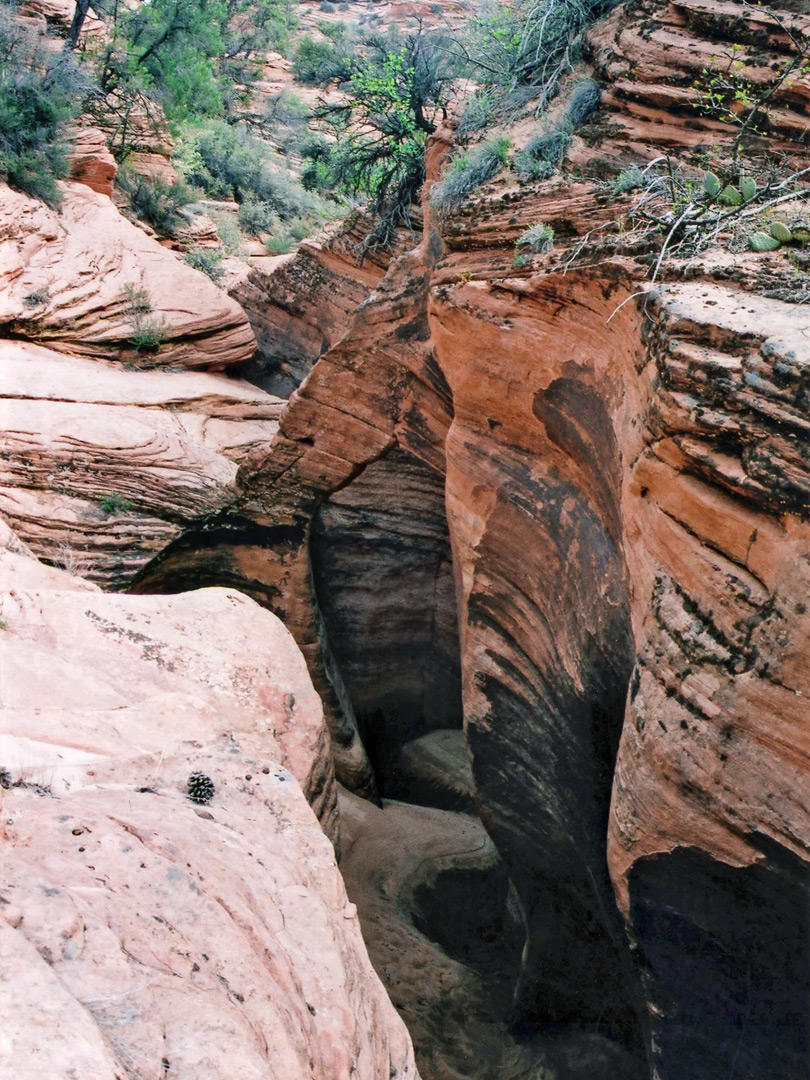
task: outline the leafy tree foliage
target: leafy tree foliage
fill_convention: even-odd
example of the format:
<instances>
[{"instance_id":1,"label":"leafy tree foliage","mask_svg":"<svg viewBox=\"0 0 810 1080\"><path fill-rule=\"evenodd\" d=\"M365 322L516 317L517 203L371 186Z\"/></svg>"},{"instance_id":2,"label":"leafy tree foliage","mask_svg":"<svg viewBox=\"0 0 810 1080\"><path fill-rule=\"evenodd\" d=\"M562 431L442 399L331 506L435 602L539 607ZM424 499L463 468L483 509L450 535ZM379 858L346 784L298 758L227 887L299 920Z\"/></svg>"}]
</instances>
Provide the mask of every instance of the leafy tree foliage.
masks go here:
<instances>
[{"instance_id":1,"label":"leafy tree foliage","mask_svg":"<svg viewBox=\"0 0 810 1080\"><path fill-rule=\"evenodd\" d=\"M76 115L87 86L72 57L64 57L44 47L40 38L17 19L7 8L0 6L0 178L28 194L53 204L60 200L55 180L67 173L67 157L64 136L66 122Z\"/></svg>"},{"instance_id":2,"label":"leafy tree foliage","mask_svg":"<svg viewBox=\"0 0 810 1080\"><path fill-rule=\"evenodd\" d=\"M171 120L202 116L221 116L229 113L245 93L245 86L256 78L265 51L283 46L294 23L289 0L154 0L131 8L119 0L112 0L110 11L113 31L99 58L101 91L125 96L141 92L158 99Z\"/></svg>"},{"instance_id":3,"label":"leafy tree foliage","mask_svg":"<svg viewBox=\"0 0 810 1080\"><path fill-rule=\"evenodd\" d=\"M395 34L366 38L352 58L351 76L344 84L345 102L338 105L322 103L316 114L337 138L334 146L316 140L306 151L312 164L304 175L304 183L314 187L331 187L352 195L368 196L379 223L366 241L371 247L389 244L396 226L407 219L409 208L424 180L424 147L427 136L435 130L438 115L444 112L451 73L438 37L420 29L404 37Z\"/></svg>"}]
</instances>

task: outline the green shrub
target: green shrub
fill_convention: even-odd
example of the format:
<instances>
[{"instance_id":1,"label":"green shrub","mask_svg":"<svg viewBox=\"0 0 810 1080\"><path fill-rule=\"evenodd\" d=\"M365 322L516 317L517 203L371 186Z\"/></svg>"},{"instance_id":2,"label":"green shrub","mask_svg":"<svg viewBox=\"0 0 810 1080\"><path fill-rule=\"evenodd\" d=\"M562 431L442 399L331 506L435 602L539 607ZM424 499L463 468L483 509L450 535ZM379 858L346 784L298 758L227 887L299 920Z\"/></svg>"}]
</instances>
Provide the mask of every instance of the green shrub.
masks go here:
<instances>
[{"instance_id":1,"label":"green shrub","mask_svg":"<svg viewBox=\"0 0 810 1080\"><path fill-rule=\"evenodd\" d=\"M494 118L496 111L496 104L493 94L485 89L481 89L466 99L457 131L459 136L463 136L486 127Z\"/></svg>"},{"instance_id":2,"label":"green shrub","mask_svg":"<svg viewBox=\"0 0 810 1080\"><path fill-rule=\"evenodd\" d=\"M342 83L351 79L354 69L351 47L341 40L317 40L310 35L306 35L298 41L293 62L293 73L298 81L310 85L325 85L329 83Z\"/></svg>"},{"instance_id":3,"label":"green shrub","mask_svg":"<svg viewBox=\"0 0 810 1080\"><path fill-rule=\"evenodd\" d=\"M614 194L622 194L645 187L649 181L649 179L638 165L633 165L628 169L621 172L616 179L610 182L610 188Z\"/></svg>"},{"instance_id":4,"label":"green shrub","mask_svg":"<svg viewBox=\"0 0 810 1080\"><path fill-rule=\"evenodd\" d=\"M582 79L576 83L571 93L566 112L565 126L569 132L575 131L589 120L598 107L601 99L601 89L592 79Z\"/></svg>"},{"instance_id":5,"label":"green shrub","mask_svg":"<svg viewBox=\"0 0 810 1080\"><path fill-rule=\"evenodd\" d=\"M515 169L523 179L543 180L551 176L554 172L570 146L571 136L566 131L558 130L545 135L535 137L520 151L516 154L513 162Z\"/></svg>"},{"instance_id":6,"label":"green shrub","mask_svg":"<svg viewBox=\"0 0 810 1080\"><path fill-rule=\"evenodd\" d=\"M221 121L213 121L200 128L187 127L181 131L176 144L173 160L187 182L201 188L208 196L218 199L232 199L241 204L248 202L265 203L284 220L317 208L317 202L296 178L273 163L269 145L254 136L242 125L230 125Z\"/></svg>"},{"instance_id":7,"label":"green shrub","mask_svg":"<svg viewBox=\"0 0 810 1080\"><path fill-rule=\"evenodd\" d=\"M224 270L222 266L223 254L218 248L195 246L190 249L184 257L184 261L191 267L206 274L216 285L220 285L224 277Z\"/></svg>"},{"instance_id":8,"label":"green shrub","mask_svg":"<svg viewBox=\"0 0 810 1080\"><path fill-rule=\"evenodd\" d=\"M81 111L82 102L90 88L89 80L78 68L72 55L56 54L44 47L41 38L17 20L11 12L0 5L0 178L16 189L56 206L61 198L55 181L67 175L68 163L65 135L67 123Z\"/></svg>"},{"instance_id":9,"label":"green shrub","mask_svg":"<svg viewBox=\"0 0 810 1080\"><path fill-rule=\"evenodd\" d=\"M552 249L554 238L554 231L552 227L544 223L540 222L526 230L519 238L516 243L516 253L519 248L528 246L531 252L535 254L542 254Z\"/></svg>"},{"instance_id":10,"label":"green shrub","mask_svg":"<svg viewBox=\"0 0 810 1080\"><path fill-rule=\"evenodd\" d=\"M265 242L266 249L270 255L277 255L286 254L293 250L294 245L293 238L285 232L279 235L269 237Z\"/></svg>"},{"instance_id":11,"label":"green shrub","mask_svg":"<svg viewBox=\"0 0 810 1080\"><path fill-rule=\"evenodd\" d=\"M132 507L132 503L128 500L118 493L113 493L100 498L99 503L100 508L104 513L109 515L129 511Z\"/></svg>"},{"instance_id":12,"label":"green shrub","mask_svg":"<svg viewBox=\"0 0 810 1080\"><path fill-rule=\"evenodd\" d=\"M270 205L266 203L249 200L242 204L239 209L237 219L239 225L244 232L253 236L258 236L265 233L272 233L278 226L279 218Z\"/></svg>"},{"instance_id":13,"label":"green shrub","mask_svg":"<svg viewBox=\"0 0 810 1080\"><path fill-rule=\"evenodd\" d=\"M451 161L446 170L443 180L432 189L430 198L432 203L440 213L446 213L463 202L468 195L494 176L506 165L508 157L509 139L504 136L496 136Z\"/></svg>"},{"instance_id":14,"label":"green shrub","mask_svg":"<svg viewBox=\"0 0 810 1080\"><path fill-rule=\"evenodd\" d=\"M116 179L119 187L128 193L132 208L138 218L146 222L162 234L171 235L182 222L179 210L193 200L194 194L183 180L170 184L160 177L151 177L128 173L125 169L121 169Z\"/></svg>"},{"instance_id":15,"label":"green shrub","mask_svg":"<svg viewBox=\"0 0 810 1080\"><path fill-rule=\"evenodd\" d=\"M152 304L150 296L146 289L133 283L126 283L123 289L124 310L126 314L136 317L148 313L152 311Z\"/></svg>"},{"instance_id":16,"label":"green shrub","mask_svg":"<svg viewBox=\"0 0 810 1080\"><path fill-rule=\"evenodd\" d=\"M137 352L155 352L163 342L169 329L169 325L163 317L144 318L136 314L133 325L133 331L128 340Z\"/></svg>"}]
</instances>

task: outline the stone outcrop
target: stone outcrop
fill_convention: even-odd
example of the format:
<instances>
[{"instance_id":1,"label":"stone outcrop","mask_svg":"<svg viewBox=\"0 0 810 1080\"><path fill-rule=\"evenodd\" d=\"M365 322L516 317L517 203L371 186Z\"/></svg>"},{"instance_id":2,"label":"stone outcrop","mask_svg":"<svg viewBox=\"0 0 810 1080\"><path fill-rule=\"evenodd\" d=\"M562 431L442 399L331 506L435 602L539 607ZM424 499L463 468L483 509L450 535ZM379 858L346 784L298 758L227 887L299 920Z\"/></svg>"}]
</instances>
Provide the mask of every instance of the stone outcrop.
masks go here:
<instances>
[{"instance_id":1,"label":"stone outcrop","mask_svg":"<svg viewBox=\"0 0 810 1080\"><path fill-rule=\"evenodd\" d=\"M659 267L657 291L647 284L656 254L613 224L630 202L581 177L520 186L507 176L472 196L398 260L292 398L271 451L252 454L240 469L241 513L261 527L273 550L240 552L236 532L195 554L212 573L247 571L301 642L328 710L340 776L357 790L370 791L375 742L393 727L389 702L373 720L367 705L374 690L361 666L420 611L420 589L407 612L385 567L409 559L414 535L407 511L391 515L397 492L408 506L415 470L444 493L459 616L462 705L477 806L517 889L528 933L514 1003L525 1024L585 1024L626 1044L662 1080L701 1080L739 1066L741 1076L804 1078L807 1049L807 902L810 826L807 820L807 593L806 314L779 299L793 270L783 252L766 258L719 248ZM597 74L609 80L602 110L571 145L572 159L599 177L655 155L670 126L689 131L672 144L703 153L730 145L737 130L689 106L697 64L738 40L762 62L756 82L786 54L779 32L764 38L761 12L740 28L738 5L649 3L619 10L589 37ZM807 89L804 75L775 98L771 147L805 161L795 142ZM556 250L514 262L514 241L539 220L554 226ZM403 723L411 740L442 724L413 697ZM365 582L351 575L339 549L351 533L365 545ZM182 578L179 552L154 566L153 586ZM359 638L341 651L350 609ZM375 608L373 579L389 584ZM444 623L445 600L438 598L432 616Z\"/></svg>"},{"instance_id":2,"label":"stone outcrop","mask_svg":"<svg viewBox=\"0 0 810 1080\"><path fill-rule=\"evenodd\" d=\"M64 355L33 344L3 340L0 353L0 510L39 557L74 568L107 588L124 589L151 559L195 523L209 522L238 498L238 465L249 452L272 441L283 402L248 384L219 374L183 370L131 371L112 361Z\"/></svg>"},{"instance_id":3,"label":"stone outcrop","mask_svg":"<svg viewBox=\"0 0 810 1080\"><path fill-rule=\"evenodd\" d=\"M170 597L105 596L92 585L41 565L6 531L0 559L4 584L1 645L5 685L2 731L2 779L4 866L0 927L4 1000L4 1067L20 1078L73 1075L76 1069L108 1080L170 1072L185 1080L204 1072L257 1077L387 1080L391 1075L418 1080L409 1038L368 961L354 905L348 901L331 849L302 794L302 788L329 831L335 831L335 803L321 710L298 648L276 618L233 590L214 589ZM186 778L197 769L213 778L217 790L208 806L186 798Z\"/></svg>"},{"instance_id":4,"label":"stone outcrop","mask_svg":"<svg viewBox=\"0 0 810 1080\"><path fill-rule=\"evenodd\" d=\"M256 344L243 310L203 274L194 270L124 219L108 199L82 185L64 183L61 213L3 185L0 212L0 326L6 336L36 341L61 351L126 361L136 366L176 366L217 370L250 359Z\"/></svg>"},{"instance_id":5,"label":"stone outcrop","mask_svg":"<svg viewBox=\"0 0 810 1080\"><path fill-rule=\"evenodd\" d=\"M328 227L319 237L302 242L295 256L279 260L257 260L249 274L229 290L246 311L257 339L257 352L244 370L251 380L271 392L287 398L302 381L320 355L340 340L359 306L380 282L392 258L412 245L413 235L402 228L392 251L366 251L363 241L371 226L369 219L357 211L349 223Z\"/></svg>"},{"instance_id":6,"label":"stone outcrop","mask_svg":"<svg viewBox=\"0 0 810 1080\"><path fill-rule=\"evenodd\" d=\"M117 172L117 164L107 145L104 133L98 128L91 126L79 126L72 134L70 140L70 176L73 181L83 184L103 195L112 196L114 178Z\"/></svg>"}]
</instances>

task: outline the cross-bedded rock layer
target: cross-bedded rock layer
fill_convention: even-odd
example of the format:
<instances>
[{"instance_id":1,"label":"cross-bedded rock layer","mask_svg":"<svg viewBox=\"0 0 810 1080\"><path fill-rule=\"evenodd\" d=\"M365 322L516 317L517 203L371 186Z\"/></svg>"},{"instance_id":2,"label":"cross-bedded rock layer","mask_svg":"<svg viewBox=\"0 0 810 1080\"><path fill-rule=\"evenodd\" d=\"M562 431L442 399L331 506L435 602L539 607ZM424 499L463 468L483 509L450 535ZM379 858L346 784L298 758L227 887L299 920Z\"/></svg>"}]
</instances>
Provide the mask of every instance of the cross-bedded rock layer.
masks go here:
<instances>
[{"instance_id":1,"label":"cross-bedded rock layer","mask_svg":"<svg viewBox=\"0 0 810 1080\"><path fill-rule=\"evenodd\" d=\"M786 274L779 260L712 251L689 268L692 278L650 290L621 240L601 246L618 206L587 181L520 186L507 180L475 195L439 225L443 242L428 227L421 248L394 264L337 346L325 354L290 403L272 451L243 465L244 511L267 528L294 528L260 572L278 593L270 598L309 648L315 670L333 676L332 727L347 755L337 759L345 780L368 785L349 687L354 658L336 664L327 619L314 599L305 552L314 513L330 520L360 482L406 451L443 478L459 615L463 712L478 807L517 885L529 930L516 1003L524 1018L589 1023L647 1051L651 1068L664 1080L717 1076L725 1068L756 1077L803 1077L808 1047L807 885L810 842L807 722L808 433L807 310L756 294L764 275ZM604 110L571 146L576 163L654 156L658 137L692 148L731 141L736 132L687 106L696 70L739 38L757 62L781 63L785 42L763 38L762 15L751 13L740 31L736 5L704 4L626 6L590 36L598 73L610 80ZM801 125L808 80L803 76L776 100L771 145L785 149ZM561 247L514 270L513 244L537 220L552 224ZM589 231L595 252L573 268L565 262ZM364 601L372 608L372 569Z\"/></svg>"}]
</instances>

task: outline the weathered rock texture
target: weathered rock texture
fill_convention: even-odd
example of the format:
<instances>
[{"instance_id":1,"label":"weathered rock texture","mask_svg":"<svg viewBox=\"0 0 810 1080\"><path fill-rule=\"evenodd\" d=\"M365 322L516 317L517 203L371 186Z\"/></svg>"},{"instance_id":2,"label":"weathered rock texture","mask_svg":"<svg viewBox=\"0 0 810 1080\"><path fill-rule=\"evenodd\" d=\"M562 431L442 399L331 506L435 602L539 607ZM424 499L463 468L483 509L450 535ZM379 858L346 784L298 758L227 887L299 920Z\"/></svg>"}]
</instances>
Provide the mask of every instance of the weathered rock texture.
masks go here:
<instances>
[{"instance_id":1,"label":"weathered rock texture","mask_svg":"<svg viewBox=\"0 0 810 1080\"><path fill-rule=\"evenodd\" d=\"M369 252L362 243L372 224L366 216L357 212L351 221L341 226L328 228L319 238L302 243L296 255L278 264L278 260L259 260L244 280L240 280L230 291L247 313L257 340L257 353L243 370L250 379L271 392L287 398L309 372L319 356L336 343L347 329L357 308L380 282L392 258L413 245L414 236L402 229L392 251ZM268 271L262 264L266 261L275 263Z\"/></svg>"},{"instance_id":2,"label":"weathered rock texture","mask_svg":"<svg viewBox=\"0 0 810 1080\"><path fill-rule=\"evenodd\" d=\"M364 741L389 740L393 714L381 706L376 731L365 718L370 684L357 650L375 658L424 601L421 587L407 611L390 586L374 620L374 586L349 573L340 548L351 531L368 545L366 579L384 580L398 550L407 561L413 534L408 514L396 518L397 543L380 527L394 492L409 493L415 458L434 489L444 488L459 619L463 714L479 811L516 885L528 931L515 1005L526 1022L584 1023L633 1047L662 1080L735 1076L804 1078L808 1051L808 823L807 710L808 465L807 318L803 309L755 294L762 282L794 273L783 252L768 260L716 250L693 262L685 282L668 263L659 269L660 290L635 300L651 265L611 223L627 204L586 182L557 178L542 184L493 183L440 223L441 241L429 222L421 246L397 261L291 400L270 453L255 453L242 465L240 514L260 527L272 550L240 546L236 528L194 554L202 574L244 575L284 617L305 651L329 715L340 775L357 790L373 790ZM612 81L601 112L571 149L595 171L652 155L650 130L691 129L677 143L704 151L737 133L687 106L695 66L739 39L762 62L782 64L786 45L775 31L766 41L759 13L741 26L738 5L651 3L623 9L590 37L598 73ZM798 129L808 86L804 75L774 99L774 148L781 152ZM557 250L514 270L514 242L538 220L554 226ZM183 579L181 545L153 567L152 586ZM425 703L413 698L404 723L409 739L434 726ZM360 613L366 639L342 646L349 611ZM618 128L612 152L604 148L611 124ZM433 617L444 622L445 600L436 600Z\"/></svg>"},{"instance_id":3,"label":"weathered rock texture","mask_svg":"<svg viewBox=\"0 0 810 1080\"><path fill-rule=\"evenodd\" d=\"M335 825L334 792L319 703L296 645L276 619L240 594L221 589L163 598L106 596L86 583L40 565L6 533L0 563L4 580L2 662L7 683L2 728L4 862L0 930L2 949L4 1074L21 1078L84 1074L113 1080L172 1072L184 1080L206 1074L222 1076L388 1080L392 1074L417 1080L410 1041L367 960L354 905L348 901L329 842L319 829L296 779L330 829ZM185 797L187 776L198 769L213 777L217 791L209 806L196 806ZM22 671L48 673L48 678L26 679Z\"/></svg>"},{"instance_id":4,"label":"weathered rock texture","mask_svg":"<svg viewBox=\"0 0 810 1080\"><path fill-rule=\"evenodd\" d=\"M192 269L122 217L107 198L80 184L64 184L61 213L55 212L39 202L3 186L0 204L0 326L6 336L35 340L63 352L118 359L139 365L221 369L250 358L256 344L243 310L203 274Z\"/></svg>"},{"instance_id":5,"label":"weathered rock texture","mask_svg":"<svg viewBox=\"0 0 810 1080\"><path fill-rule=\"evenodd\" d=\"M104 133L96 127L84 125L79 127L71 134L70 147L70 175L72 180L85 185L103 195L112 196L113 182L117 172L117 164L107 145Z\"/></svg>"},{"instance_id":6,"label":"weathered rock texture","mask_svg":"<svg viewBox=\"0 0 810 1080\"><path fill-rule=\"evenodd\" d=\"M208 522L233 502L238 493L236 478L240 461L258 445L267 445L276 431L281 401L246 383L206 372L128 370L111 361L64 355L36 345L4 340L0 345L0 509L38 556L73 568L107 587L124 589L144 565L193 523Z\"/></svg>"},{"instance_id":7,"label":"weathered rock texture","mask_svg":"<svg viewBox=\"0 0 810 1080\"><path fill-rule=\"evenodd\" d=\"M358 716L365 744L375 762L387 773L386 759L401 745L429 730L462 725L458 627L442 477L407 452L396 450L366 468L355 481L334 494L317 512L310 542L315 586L333 656Z\"/></svg>"}]
</instances>

